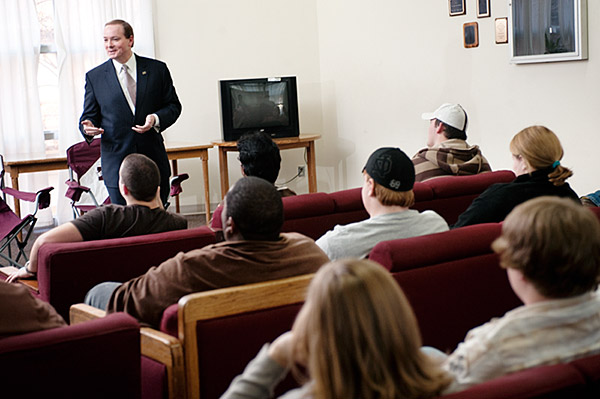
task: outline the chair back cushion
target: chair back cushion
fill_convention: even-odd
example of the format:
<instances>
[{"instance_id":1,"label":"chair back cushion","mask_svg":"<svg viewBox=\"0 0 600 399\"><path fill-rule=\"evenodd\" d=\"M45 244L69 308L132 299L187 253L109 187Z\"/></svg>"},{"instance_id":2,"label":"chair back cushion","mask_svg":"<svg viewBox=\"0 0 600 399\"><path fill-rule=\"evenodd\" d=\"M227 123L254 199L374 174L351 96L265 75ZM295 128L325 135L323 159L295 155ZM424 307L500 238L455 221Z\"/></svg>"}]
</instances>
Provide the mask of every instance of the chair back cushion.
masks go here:
<instances>
[{"instance_id":1,"label":"chair back cushion","mask_svg":"<svg viewBox=\"0 0 600 399\"><path fill-rule=\"evenodd\" d=\"M217 398L223 394L235 376L241 374L249 361L253 359L265 343L271 342L281 334L291 329L294 319L302 304L298 303L225 317L197 322L197 343L199 364L200 398ZM292 378L287 377L278 387L276 392L280 394L296 386Z\"/></svg>"},{"instance_id":2,"label":"chair back cushion","mask_svg":"<svg viewBox=\"0 0 600 399\"><path fill-rule=\"evenodd\" d=\"M0 339L0 371L7 379L2 389L2 397L67 397L106 398L140 398L140 334L138 322L124 313L117 313L104 318L66 327L62 327Z\"/></svg>"},{"instance_id":3,"label":"chair back cushion","mask_svg":"<svg viewBox=\"0 0 600 399\"><path fill-rule=\"evenodd\" d=\"M377 262L392 272L396 272L439 264L439 263L492 253L491 244L501 234L501 223L488 223L459 228L444 232L403 239L379 242L372 250L369 255L369 259Z\"/></svg>"},{"instance_id":4,"label":"chair back cushion","mask_svg":"<svg viewBox=\"0 0 600 399\"><path fill-rule=\"evenodd\" d=\"M38 255L38 284L41 298L53 305L59 314L68 320L69 308L72 304L83 302L87 291L100 282L109 281L124 282L145 273L151 266L156 266L180 252L200 248L215 242L215 235L207 226L197 228L130 237L73 243L50 243L41 246Z\"/></svg>"},{"instance_id":5,"label":"chair back cushion","mask_svg":"<svg viewBox=\"0 0 600 399\"><path fill-rule=\"evenodd\" d=\"M589 398L593 396L586 396L587 389L584 378L569 364L557 364L557 365L537 367L500 377L482 384L477 385L464 391L443 396L442 399L478 399L482 398L495 399L519 399L548 398L552 399L573 398Z\"/></svg>"}]
</instances>

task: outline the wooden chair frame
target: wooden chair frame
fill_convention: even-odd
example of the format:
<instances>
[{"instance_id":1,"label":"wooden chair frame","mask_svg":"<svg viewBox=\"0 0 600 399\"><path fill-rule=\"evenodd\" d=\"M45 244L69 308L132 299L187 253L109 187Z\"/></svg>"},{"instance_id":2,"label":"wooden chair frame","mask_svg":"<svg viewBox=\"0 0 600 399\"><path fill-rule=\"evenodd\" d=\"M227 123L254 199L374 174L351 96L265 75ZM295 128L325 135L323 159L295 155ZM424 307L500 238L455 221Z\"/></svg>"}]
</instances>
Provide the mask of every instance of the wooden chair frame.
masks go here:
<instances>
[{"instance_id":1,"label":"wooden chair frame","mask_svg":"<svg viewBox=\"0 0 600 399\"><path fill-rule=\"evenodd\" d=\"M152 328L144 327L140 328L141 338L141 354L150 358L166 366L167 374L169 398L200 398L200 392L196 325L198 321L228 316L301 302L305 300L306 290L314 274L309 274L283 279L213 290L184 296L179 300L178 319L179 339ZM75 304L70 307L70 323L75 324L106 316L105 311L83 304Z\"/></svg>"},{"instance_id":2,"label":"wooden chair frame","mask_svg":"<svg viewBox=\"0 0 600 399\"><path fill-rule=\"evenodd\" d=\"M315 274L308 274L277 280L251 284L191 294L181 298L178 303L178 325L179 337L184 349L185 369L188 398L200 399L200 391L196 326L198 321L228 316L264 309L302 302L305 300L307 287Z\"/></svg>"},{"instance_id":3,"label":"wooden chair frame","mask_svg":"<svg viewBox=\"0 0 600 399\"><path fill-rule=\"evenodd\" d=\"M141 340L141 354L160 363L165 365L167 372L168 397L173 399L186 397L185 371L184 370L183 349L180 341L176 338L152 328L146 327L140 328ZM102 310L83 304L76 304L71 306L70 311L70 323L75 324L106 316L106 312Z\"/></svg>"}]
</instances>

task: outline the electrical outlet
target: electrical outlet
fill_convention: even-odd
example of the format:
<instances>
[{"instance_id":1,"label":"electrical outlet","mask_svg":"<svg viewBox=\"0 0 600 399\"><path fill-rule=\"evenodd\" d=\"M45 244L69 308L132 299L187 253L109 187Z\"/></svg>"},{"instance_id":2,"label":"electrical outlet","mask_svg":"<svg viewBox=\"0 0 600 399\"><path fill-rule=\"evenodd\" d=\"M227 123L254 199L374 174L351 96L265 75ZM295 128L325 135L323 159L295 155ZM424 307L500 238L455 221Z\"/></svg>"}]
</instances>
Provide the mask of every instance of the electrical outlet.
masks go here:
<instances>
[{"instance_id":1,"label":"electrical outlet","mask_svg":"<svg viewBox=\"0 0 600 399\"><path fill-rule=\"evenodd\" d=\"M297 175L300 177L304 177L306 172L306 166L302 165L300 166L298 166L297 171L298 169Z\"/></svg>"}]
</instances>

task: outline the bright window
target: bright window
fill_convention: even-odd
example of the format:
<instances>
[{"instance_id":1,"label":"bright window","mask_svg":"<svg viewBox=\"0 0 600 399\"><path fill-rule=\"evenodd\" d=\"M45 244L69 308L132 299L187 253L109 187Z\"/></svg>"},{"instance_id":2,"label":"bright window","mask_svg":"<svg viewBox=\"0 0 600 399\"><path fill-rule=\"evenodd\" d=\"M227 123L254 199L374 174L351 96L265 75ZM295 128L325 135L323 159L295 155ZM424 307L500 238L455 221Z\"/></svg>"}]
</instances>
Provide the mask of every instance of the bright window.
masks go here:
<instances>
[{"instance_id":1,"label":"bright window","mask_svg":"<svg viewBox=\"0 0 600 399\"><path fill-rule=\"evenodd\" d=\"M54 7L53 0L36 0L36 4L41 31L40 36L41 42L38 75L38 83L43 127L47 153L58 152L59 102L57 54L54 33Z\"/></svg>"}]
</instances>

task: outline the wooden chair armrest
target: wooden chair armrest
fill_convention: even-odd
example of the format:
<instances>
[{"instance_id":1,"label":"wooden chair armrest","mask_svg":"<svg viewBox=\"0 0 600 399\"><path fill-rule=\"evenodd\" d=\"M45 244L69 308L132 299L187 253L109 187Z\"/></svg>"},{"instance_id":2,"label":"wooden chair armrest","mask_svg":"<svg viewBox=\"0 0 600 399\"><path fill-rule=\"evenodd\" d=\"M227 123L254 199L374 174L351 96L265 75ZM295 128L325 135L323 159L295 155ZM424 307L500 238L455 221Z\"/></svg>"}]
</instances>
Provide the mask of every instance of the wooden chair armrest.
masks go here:
<instances>
[{"instance_id":1,"label":"wooden chair armrest","mask_svg":"<svg viewBox=\"0 0 600 399\"><path fill-rule=\"evenodd\" d=\"M81 303L72 305L70 309L70 323L71 325L80 323L99 318L106 316L106 311L85 304Z\"/></svg>"},{"instance_id":2,"label":"wooden chair armrest","mask_svg":"<svg viewBox=\"0 0 600 399\"><path fill-rule=\"evenodd\" d=\"M168 384L169 398L182 398L186 397L185 371L184 367L183 348L179 339L154 329L147 327L140 328L141 340L141 354L164 365L167 371L167 380ZM106 311L81 303L72 305L70 309L70 321L71 325L99 318L106 316Z\"/></svg>"},{"instance_id":3,"label":"wooden chair armrest","mask_svg":"<svg viewBox=\"0 0 600 399\"><path fill-rule=\"evenodd\" d=\"M182 398L186 397L185 366L183 351L183 347L179 339L157 330L144 326L141 330L141 354L166 366L167 371L169 398Z\"/></svg>"}]
</instances>

